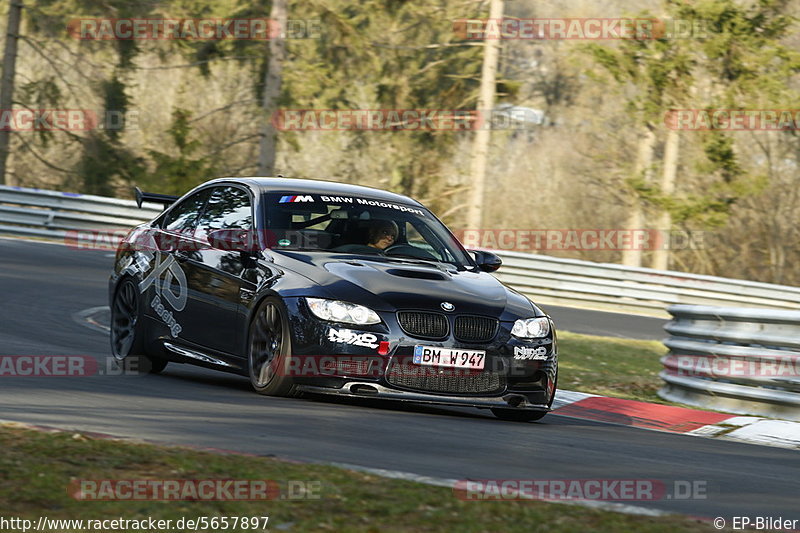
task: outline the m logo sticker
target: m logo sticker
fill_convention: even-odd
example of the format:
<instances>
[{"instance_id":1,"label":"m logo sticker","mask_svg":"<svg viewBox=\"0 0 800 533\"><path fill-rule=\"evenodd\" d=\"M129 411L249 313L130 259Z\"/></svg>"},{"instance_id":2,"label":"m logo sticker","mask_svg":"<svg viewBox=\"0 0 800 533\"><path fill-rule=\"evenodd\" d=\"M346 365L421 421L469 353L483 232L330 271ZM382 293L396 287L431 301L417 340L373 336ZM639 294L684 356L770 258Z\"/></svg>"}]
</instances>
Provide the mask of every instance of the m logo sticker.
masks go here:
<instances>
[{"instance_id":1,"label":"m logo sticker","mask_svg":"<svg viewBox=\"0 0 800 533\"><path fill-rule=\"evenodd\" d=\"M309 195L291 195L287 196L282 196L278 203L285 203L306 202L314 202L313 196Z\"/></svg>"}]
</instances>

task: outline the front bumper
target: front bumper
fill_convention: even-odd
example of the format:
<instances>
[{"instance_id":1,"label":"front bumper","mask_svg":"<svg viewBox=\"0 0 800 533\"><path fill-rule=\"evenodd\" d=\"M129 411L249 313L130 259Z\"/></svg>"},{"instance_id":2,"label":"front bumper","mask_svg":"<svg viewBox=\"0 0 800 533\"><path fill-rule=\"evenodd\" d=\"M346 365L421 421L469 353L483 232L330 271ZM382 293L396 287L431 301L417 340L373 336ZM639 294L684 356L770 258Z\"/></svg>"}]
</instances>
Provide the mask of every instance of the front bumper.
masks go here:
<instances>
[{"instance_id":1,"label":"front bumper","mask_svg":"<svg viewBox=\"0 0 800 533\"><path fill-rule=\"evenodd\" d=\"M480 344L459 342L451 336L442 340L428 340L412 337L402 330L394 313L381 313L382 323L371 326L336 325L313 317L301 298L286 299L291 323L293 357L296 361L295 384L304 391L340 396L371 397L410 402L492 408L514 408L547 411L554 393L558 362L555 329L550 337L525 342L514 338L510 334L512 323L501 322L494 340ZM394 364L409 362L417 345L485 351L486 357L482 383L457 380L444 386L431 383L431 379L458 378L460 369L447 369L437 373L438 367L411 365L411 371L404 375L391 372ZM320 371L324 360L332 361L333 370ZM378 354L378 344L384 344L384 350ZM414 367L423 374L414 373ZM428 380L414 378L427 376Z\"/></svg>"},{"instance_id":2,"label":"front bumper","mask_svg":"<svg viewBox=\"0 0 800 533\"><path fill-rule=\"evenodd\" d=\"M551 409L545 404L533 404L524 394L509 392L497 397L467 397L405 391L389 388L374 382L365 382L351 381L338 388L324 387L308 385L299 385L298 389L304 392L322 394L353 397L386 399L396 401L407 401L422 404L430 404L485 408L512 408L521 410L542 411L547 412Z\"/></svg>"}]
</instances>

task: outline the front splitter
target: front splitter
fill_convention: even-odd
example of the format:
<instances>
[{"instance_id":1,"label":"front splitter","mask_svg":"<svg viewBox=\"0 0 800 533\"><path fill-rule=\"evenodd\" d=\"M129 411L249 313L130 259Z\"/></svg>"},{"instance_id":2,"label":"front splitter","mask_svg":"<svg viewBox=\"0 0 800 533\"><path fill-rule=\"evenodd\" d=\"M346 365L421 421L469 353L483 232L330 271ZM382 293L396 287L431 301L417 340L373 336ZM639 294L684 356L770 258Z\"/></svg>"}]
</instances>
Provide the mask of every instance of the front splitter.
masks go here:
<instances>
[{"instance_id":1,"label":"front splitter","mask_svg":"<svg viewBox=\"0 0 800 533\"><path fill-rule=\"evenodd\" d=\"M500 408L547 412L551 410L547 405L531 403L523 394L509 393L496 397L476 397L448 396L390 389L382 385L370 382L348 382L340 388L335 388L306 385L298 385L298 390L311 393L363 398L374 398L418 403L485 408Z\"/></svg>"}]
</instances>

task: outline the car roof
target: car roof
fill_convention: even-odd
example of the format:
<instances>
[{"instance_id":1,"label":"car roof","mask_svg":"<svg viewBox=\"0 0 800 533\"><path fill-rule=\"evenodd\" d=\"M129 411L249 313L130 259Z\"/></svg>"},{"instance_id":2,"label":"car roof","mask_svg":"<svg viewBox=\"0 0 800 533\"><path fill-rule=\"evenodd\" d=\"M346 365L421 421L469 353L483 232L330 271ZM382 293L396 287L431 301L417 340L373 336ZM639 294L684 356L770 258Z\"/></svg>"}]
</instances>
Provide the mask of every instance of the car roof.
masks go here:
<instances>
[{"instance_id":1,"label":"car roof","mask_svg":"<svg viewBox=\"0 0 800 533\"><path fill-rule=\"evenodd\" d=\"M418 201L406 196L375 188L331 181L290 178L262 177L232 177L213 180L203 185L221 182L235 182L244 184L261 193L314 194L361 197L390 202L409 204L424 207Z\"/></svg>"}]
</instances>

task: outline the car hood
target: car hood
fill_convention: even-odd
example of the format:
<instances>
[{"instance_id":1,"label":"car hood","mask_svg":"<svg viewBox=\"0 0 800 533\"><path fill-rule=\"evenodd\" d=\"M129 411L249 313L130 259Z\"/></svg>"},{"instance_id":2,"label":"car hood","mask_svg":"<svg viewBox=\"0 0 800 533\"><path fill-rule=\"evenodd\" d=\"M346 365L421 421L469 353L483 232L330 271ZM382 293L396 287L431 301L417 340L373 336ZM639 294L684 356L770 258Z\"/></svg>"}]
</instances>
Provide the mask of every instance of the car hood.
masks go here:
<instances>
[{"instance_id":1,"label":"car hood","mask_svg":"<svg viewBox=\"0 0 800 533\"><path fill-rule=\"evenodd\" d=\"M455 306L454 314L476 314L496 316L509 321L519 317L540 316L544 314L526 298L508 288L488 273L457 269L451 266L438 263L382 257L370 258L352 255L283 251L275 257L276 264L316 282L317 287L310 290L308 296L318 296L344 300L368 306L376 310L392 312L401 309L419 309L442 311L441 302L449 302Z\"/></svg>"}]
</instances>

